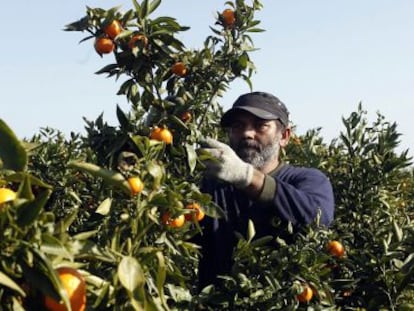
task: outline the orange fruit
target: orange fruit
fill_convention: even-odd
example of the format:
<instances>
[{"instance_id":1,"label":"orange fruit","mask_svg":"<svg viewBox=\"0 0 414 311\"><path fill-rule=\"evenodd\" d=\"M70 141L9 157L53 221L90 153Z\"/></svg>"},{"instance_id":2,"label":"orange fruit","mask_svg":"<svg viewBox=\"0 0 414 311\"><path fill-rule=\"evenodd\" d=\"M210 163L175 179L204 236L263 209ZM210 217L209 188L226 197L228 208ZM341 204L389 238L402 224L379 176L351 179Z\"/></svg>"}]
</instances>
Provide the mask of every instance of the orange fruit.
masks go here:
<instances>
[{"instance_id":1,"label":"orange fruit","mask_svg":"<svg viewBox=\"0 0 414 311\"><path fill-rule=\"evenodd\" d=\"M141 192L144 188L144 184L140 178L138 177L131 177L127 180L131 190L132 194L135 195Z\"/></svg>"},{"instance_id":2,"label":"orange fruit","mask_svg":"<svg viewBox=\"0 0 414 311\"><path fill-rule=\"evenodd\" d=\"M350 290L345 290L342 294L343 297L348 297L352 296L352 291Z\"/></svg>"},{"instance_id":3,"label":"orange fruit","mask_svg":"<svg viewBox=\"0 0 414 311\"><path fill-rule=\"evenodd\" d=\"M136 42L140 40L145 48L148 44L148 39L145 35L141 34L136 34L131 37L128 43L129 48L132 49L136 46Z\"/></svg>"},{"instance_id":4,"label":"orange fruit","mask_svg":"<svg viewBox=\"0 0 414 311\"><path fill-rule=\"evenodd\" d=\"M191 112L187 111L186 111L182 113L180 117L181 120L186 123L190 122L192 118L192 116Z\"/></svg>"},{"instance_id":5,"label":"orange fruit","mask_svg":"<svg viewBox=\"0 0 414 311\"><path fill-rule=\"evenodd\" d=\"M115 48L115 44L112 39L108 38L109 37L101 36L103 37L98 37L95 41L95 49L98 54L107 54L112 52Z\"/></svg>"},{"instance_id":6,"label":"orange fruit","mask_svg":"<svg viewBox=\"0 0 414 311\"><path fill-rule=\"evenodd\" d=\"M5 203L8 202L10 202L16 199L17 193L12 190L8 188L0 188L0 206Z\"/></svg>"},{"instance_id":7,"label":"orange fruit","mask_svg":"<svg viewBox=\"0 0 414 311\"><path fill-rule=\"evenodd\" d=\"M122 27L121 23L117 20L113 20L112 22L107 25L104 29L104 32L109 38L113 39L122 32Z\"/></svg>"},{"instance_id":8,"label":"orange fruit","mask_svg":"<svg viewBox=\"0 0 414 311\"><path fill-rule=\"evenodd\" d=\"M308 302L312 299L313 295L313 291L311 287L307 284L303 284L302 286L303 290L301 293L296 296L299 302L304 303Z\"/></svg>"},{"instance_id":9,"label":"orange fruit","mask_svg":"<svg viewBox=\"0 0 414 311\"><path fill-rule=\"evenodd\" d=\"M172 228L179 228L183 226L185 222L185 216L182 214L176 217L177 218L172 218L168 212L167 212L163 214L161 219L163 224L168 226Z\"/></svg>"},{"instance_id":10,"label":"orange fruit","mask_svg":"<svg viewBox=\"0 0 414 311\"><path fill-rule=\"evenodd\" d=\"M69 299L72 311L84 311L86 307L86 285L85 281L83 277L76 269L68 267L59 267L56 271L65 290ZM48 310L55 311L65 311L67 310L63 302L64 301L58 302L54 300L51 297L47 296L45 298L45 305Z\"/></svg>"},{"instance_id":11,"label":"orange fruit","mask_svg":"<svg viewBox=\"0 0 414 311\"><path fill-rule=\"evenodd\" d=\"M224 26L229 27L234 25L236 20L234 11L231 9L225 9L222 13L223 22Z\"/></svg>"},{"instance_id":12,"label":"orange fruit","mask_svg":"<svg viewBox=\"0 0 414 311\"><path fill-rule=\"evenodd\" d=\"M333 240L328 242L327 247L328 252L332 255L339 258L344 256L345 252L345 248L344 247L339 241Z\"/></svg>"},{"instance_id":13,"label":"orange fruit","mask_svg":"<svg viewBox=\"0 0 414 311\"><path fill-rule=\"evenodd\" d=\"M151 132L150 134L150 138L156 140L164 142L167 144L171 144L173 140L173 136L171 132L168 129L164 128L155 127Z\"/></svg>"},{"instance_id":14,"label":"orange fruit","mask_svg":"<svg viewBox=\"0 0 414 311\"><path fill-rule=\"evenodd\" d=\"M187 69L184 63L182 62L176 62L176 63L172 65L171 69L172 73L178 76L183 77L187 75Z\"/></svg>"},{"instance_id":15,"label":"orange fruit","mask_svg":"<svg viewBox=\"0 0 414 311\"><path fill-rule=\"evenodd\" d=\"M194 219L198 221L201 221L205 216L205 214L198 203L191 203L186 206L187 209L195 210L190 213L185 214L185 219L189 221L193 221Z\"/></svg>"}]
</instances>

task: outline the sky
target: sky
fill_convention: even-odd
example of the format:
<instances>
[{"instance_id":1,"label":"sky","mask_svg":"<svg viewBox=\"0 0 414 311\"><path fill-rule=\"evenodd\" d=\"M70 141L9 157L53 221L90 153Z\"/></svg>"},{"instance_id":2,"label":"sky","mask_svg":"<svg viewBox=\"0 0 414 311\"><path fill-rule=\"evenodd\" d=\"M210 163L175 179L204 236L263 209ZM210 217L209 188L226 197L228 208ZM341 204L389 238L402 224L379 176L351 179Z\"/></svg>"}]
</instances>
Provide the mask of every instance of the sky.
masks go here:
<instances>
[{"instance_id":1,"label":"sky","mask_svg":"<svg viewBox=\"0 0 414 311\"><path fill-rule=\"evenodd\" d=\"M279 97L287 106L298 134L303 134L308 130L321 127L321 133L327 143L345 129L341 120L357 109L360 101L370 121L374 121L378 111L387 120L398 124L397 130L402 134L399 152L408 148L413 156L414 134L412 122L414 111L414 1L410 0L262 0L264 7L257 15L265 32L251 35L258 50L250 55L258 70L252 77L254 90L270 92ZM132 1L126 0L21 0L4 3L0 15L2 23L2 48L0 60L0 116L14 131L19 138L30 138L42 128L49 127L59 130L68 135L72 132L84 132L85 123L83 119L94 120L102 113L105 121L114 126L118 125L116 118L116 104L128 112L129 106L124 97L116 95L121 82L93 73L113 61L113 55L106 55L101 59L94 51L92 40L78 44L86 33L62 31L65 25L77 20L85 15L87 6L108 9L121 4L123 11L132 8ZM215 14L226 8L225 1L187 0L163 0L155 15L174 16L179 23L192 28L178 36L188 48L199 48L207 35L211 34L209 26L213 26ZM239 95L250 91L244 81L236 81L220 101L226 110Z\"/></svg>"}]
</instances>

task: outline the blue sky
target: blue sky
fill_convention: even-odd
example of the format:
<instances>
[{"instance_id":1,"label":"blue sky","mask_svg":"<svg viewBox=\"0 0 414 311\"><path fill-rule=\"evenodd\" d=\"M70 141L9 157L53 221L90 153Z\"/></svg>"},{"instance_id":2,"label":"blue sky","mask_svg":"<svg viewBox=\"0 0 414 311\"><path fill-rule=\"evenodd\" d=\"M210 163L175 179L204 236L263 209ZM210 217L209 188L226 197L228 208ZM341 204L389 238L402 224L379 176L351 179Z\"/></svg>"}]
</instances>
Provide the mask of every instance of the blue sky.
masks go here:
<instances>
[{"instance_id":1,"label":"blue sky","mask_svg":"<svg viewBox=\"0 0 414 311\"><path fill-rule=\"evenodd\" d=\"M368 112L370 119L374 120L378 110L389 121L398 123L398 129L402 134L401 150L414 147L414 133L412 123L414 110L414 0L288 0L263 0L264 8L257 16L266 32L253 35L253 39L259 50L250 55L258 70L253 79L254 89L271 92L285 102L291 113L291 118L300 134L311 128L322 127L322 134L328 142L344 129L341 118L355 111L359 101ZM36 1L25 0L21 1L9 1L3 5L0 15L2 22L2 56L0 60L0 117L10 125L19 137L30 137L46 126L58 129L68 135L71 131L82 132L85 124L82 118L94 119L103 112L105 121L116 126L115 108L118 103L125 110L129 110L125 98L115 95L121 83L93 73L114 60L112 55L101 58L94 52L92 41L77 44L86 35L79 32L63 32L63 26L84 16L86 6L108 8L120 5L126 10L132 7L132 1L122 0L48 0ZM180 36L188 48L198 48L210 32L208 26L213 24L215 12L223 10L225 1L183 0L164 0L156 14L172 16L191 29ZM241 81L233 84L221 101L226 109L239 94L249 91L247 85Z\"/></svg>"}]
</instances>

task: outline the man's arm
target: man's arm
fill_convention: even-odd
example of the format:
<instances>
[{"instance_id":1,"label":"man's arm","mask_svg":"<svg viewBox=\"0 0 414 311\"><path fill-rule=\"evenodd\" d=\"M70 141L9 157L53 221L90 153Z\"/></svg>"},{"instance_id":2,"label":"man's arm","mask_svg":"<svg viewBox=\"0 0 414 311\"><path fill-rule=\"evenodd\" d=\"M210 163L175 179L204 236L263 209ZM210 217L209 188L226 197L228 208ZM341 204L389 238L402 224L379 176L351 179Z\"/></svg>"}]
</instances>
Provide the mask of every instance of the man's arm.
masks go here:
<instances>
[{"instance_id":1,"label":"man's arm","mask_svg":"<svg viewBox=\"0 0 414 311\"><path fill-rule=\"evenodd\" d=\"M252 179L249 185L245 188L243 190L247 195L253 199L254 199L258 198L263 191L266 178L265 174L254 168L253 172Z\"/></svg>"},{"instance_id":2,"label":"man's arm","mask_svg":"<svg viewBox=\"0 0 414 311\"><path fill-rule=\"evenodd\" d=\"M334 197L332 187L328 178L320 171L315 169L301 168L294 168L290 167L290 172L281 176L273 176L265 175L263 189L257 197L256 201L266 206L271 205L275 208L275 212L282 220L291 222L293 225L300 224L307 224L314 221L319 211L321 212L320 224L328 225L332 222L334 214Z\"/></svg>"}]
</instances>

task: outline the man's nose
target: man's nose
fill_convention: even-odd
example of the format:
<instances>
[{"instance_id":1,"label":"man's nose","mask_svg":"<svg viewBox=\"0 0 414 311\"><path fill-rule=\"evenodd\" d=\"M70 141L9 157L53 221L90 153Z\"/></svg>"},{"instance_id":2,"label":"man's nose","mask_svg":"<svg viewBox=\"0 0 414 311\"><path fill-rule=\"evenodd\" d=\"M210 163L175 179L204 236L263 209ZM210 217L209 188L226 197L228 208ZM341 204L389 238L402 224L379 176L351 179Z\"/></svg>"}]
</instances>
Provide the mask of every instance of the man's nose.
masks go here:
<instances>
[{"instance_id":1,"label":"man's nose","mask_svg":"<svg viewBox=\"0 0 414 311\"><path fill-rule=\"evenodd\" d=\"M242 129L243 137L252 137L250 138L254 137L256 132L254 126L250 124L246 124L243 129L243 131Z\"/></svg>"}]
</instances>

